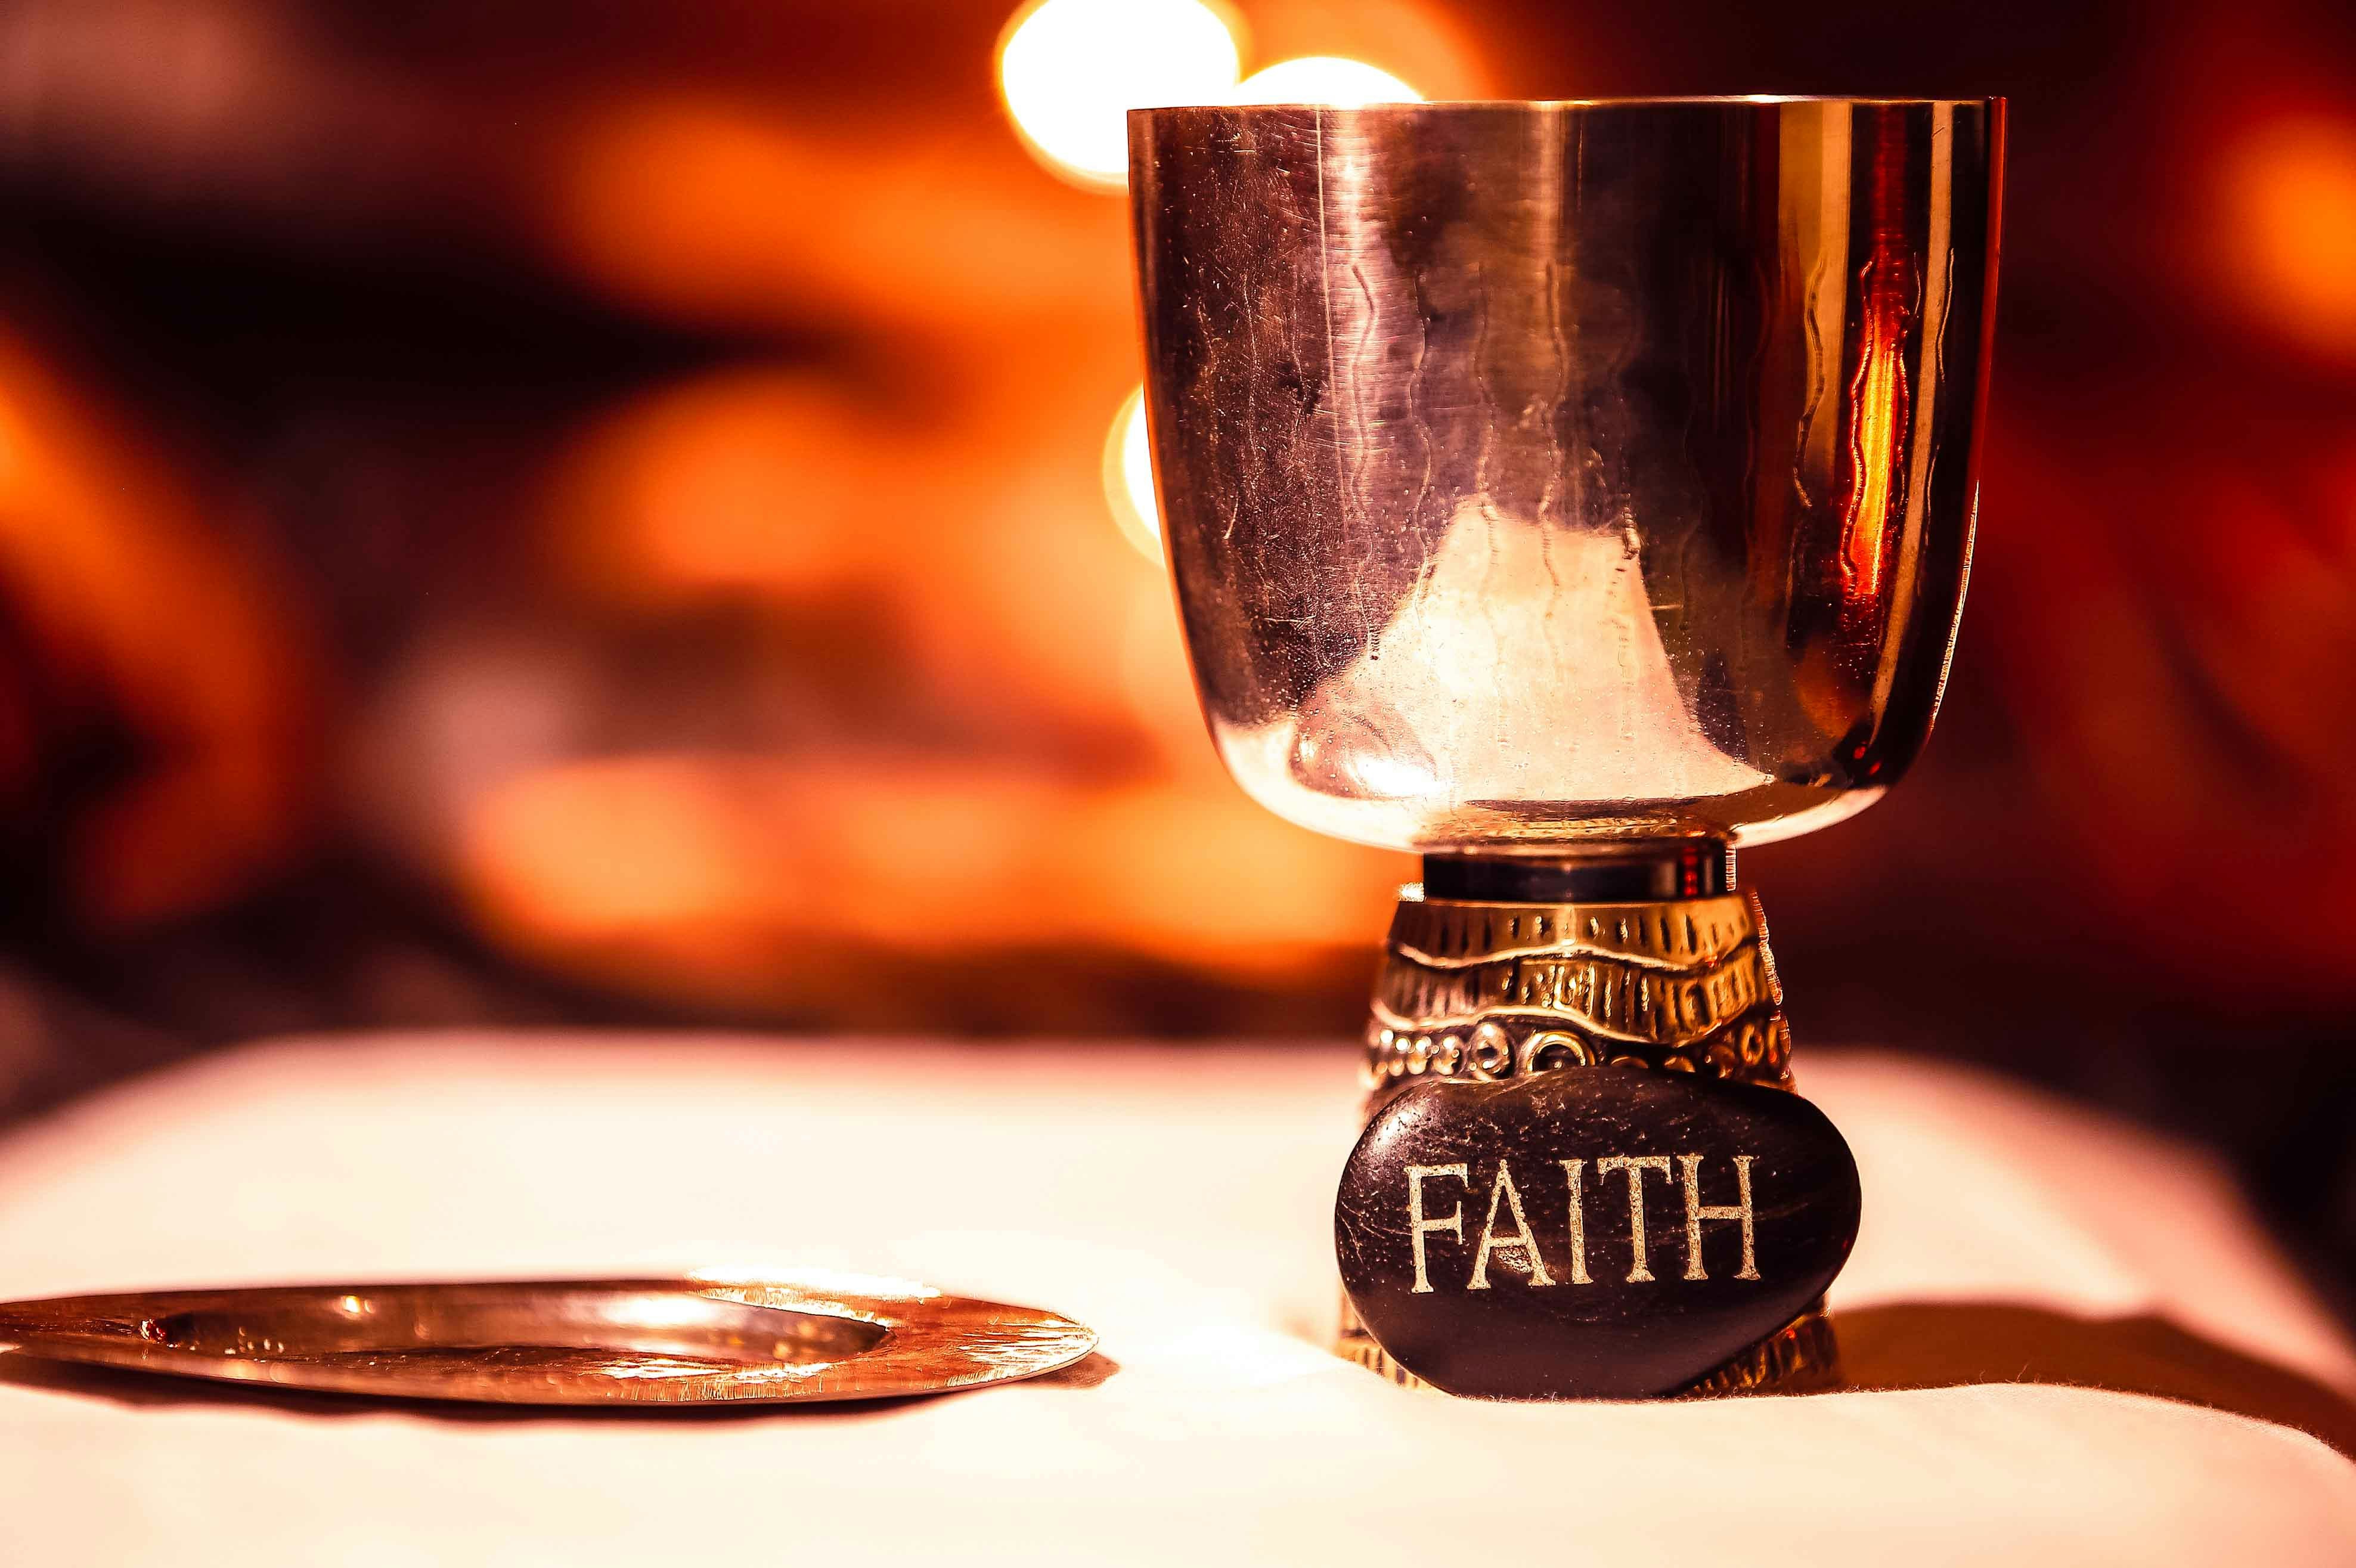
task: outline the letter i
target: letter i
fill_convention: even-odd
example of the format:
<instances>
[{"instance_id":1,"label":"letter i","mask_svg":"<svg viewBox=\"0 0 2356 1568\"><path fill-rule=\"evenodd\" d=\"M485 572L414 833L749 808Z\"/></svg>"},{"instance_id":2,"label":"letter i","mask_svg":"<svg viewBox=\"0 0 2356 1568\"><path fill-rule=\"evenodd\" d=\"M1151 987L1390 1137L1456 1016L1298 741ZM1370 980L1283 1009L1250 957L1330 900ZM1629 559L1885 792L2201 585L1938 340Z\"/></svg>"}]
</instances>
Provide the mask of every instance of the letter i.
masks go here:
<instances>
[{"instance_id":1,"label":"letter i","mask_svg":"<svg viewBox=\"0 0 2356 1568\"><path fill-rule=\"evenodd\" d=\"M1568 1188L1568 1226L1570 1247L1571 1267L1569 1282L1575 1284L1586 1284L1593 1283L1587 1266L1583 1212L1582 1178L1583 1158L1567 1158L1559 1161L1566 1173Z\"/></svg>"}]
</instances>

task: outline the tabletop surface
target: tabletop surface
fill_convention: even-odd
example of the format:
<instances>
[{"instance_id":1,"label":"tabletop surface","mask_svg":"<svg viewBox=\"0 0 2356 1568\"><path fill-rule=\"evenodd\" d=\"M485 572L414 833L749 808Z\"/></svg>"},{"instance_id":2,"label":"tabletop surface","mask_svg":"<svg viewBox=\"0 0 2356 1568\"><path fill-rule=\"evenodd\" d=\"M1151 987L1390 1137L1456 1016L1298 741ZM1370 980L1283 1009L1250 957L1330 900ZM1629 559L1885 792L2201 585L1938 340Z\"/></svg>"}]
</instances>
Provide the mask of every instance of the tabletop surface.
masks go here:
<instances>
[{"instance_id":1,"label":"tabletop surface","mask_svg":"<svg viewBox=\"0 0 2356 1568\"><path fill-rule=\"evenodd\" d=\"M1968 1072L1869 1055L1806 1051L1801 1079L1854 1144L1868 1197L1863 1232L1833 1300L1852 1391L1675 1404L1489 1405L1398 1389L1325 1353L1334 1311L1329 1206L1360 1094L1343 1047L949 1047L902 1041L455 1033L268 1042L116 1088L0 1140L0 1293L14 1296L177 1284L846 1268L1055 1309L1100 1330L1096 1359L1033 1383L892 1405L647 1416L485 1411L266 1393L0 1359L0 1563L632 1563L712 1553L744 1562L1455 1562L1491 1547L1517 1560L1781 1564L2265 1561L2269 1566L2356 1562L2356 1359L2211 1162L2183 1148Z\"/></svg>"}]
</instances>

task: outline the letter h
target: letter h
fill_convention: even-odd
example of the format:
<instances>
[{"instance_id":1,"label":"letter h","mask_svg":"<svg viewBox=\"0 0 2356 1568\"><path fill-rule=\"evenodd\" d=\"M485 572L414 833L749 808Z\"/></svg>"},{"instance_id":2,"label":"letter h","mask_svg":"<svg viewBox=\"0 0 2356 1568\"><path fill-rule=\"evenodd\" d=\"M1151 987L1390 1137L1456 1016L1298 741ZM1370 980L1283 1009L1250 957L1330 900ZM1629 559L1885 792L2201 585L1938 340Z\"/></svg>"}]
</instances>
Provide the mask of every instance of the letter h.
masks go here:
<instances>
[{"instance_id":1,"label":"letter h","mask_svg":"<svg viewBox=\"0 0 2356 1568\"><path fill-rule=\"evenodd\" d=\"M1683 1153L1677 1156L1681 1169L1687 1213L1686 1231L1687 1261L1684 1280L1701 1281L1708 1279L1701 1259L1701 1228L1704 1221L1740 1220L1742 1243L1741 1264L1734 1278L1751 1282L1761 1279L1755 1262L1755 1231L1751 1170L1754 1156L1743 1154L1733 1155L1740 1201L1734 1206L1704 1206L1700 1200L1698 1176L1701 1155Z\"/></svg>"}]
</instances>

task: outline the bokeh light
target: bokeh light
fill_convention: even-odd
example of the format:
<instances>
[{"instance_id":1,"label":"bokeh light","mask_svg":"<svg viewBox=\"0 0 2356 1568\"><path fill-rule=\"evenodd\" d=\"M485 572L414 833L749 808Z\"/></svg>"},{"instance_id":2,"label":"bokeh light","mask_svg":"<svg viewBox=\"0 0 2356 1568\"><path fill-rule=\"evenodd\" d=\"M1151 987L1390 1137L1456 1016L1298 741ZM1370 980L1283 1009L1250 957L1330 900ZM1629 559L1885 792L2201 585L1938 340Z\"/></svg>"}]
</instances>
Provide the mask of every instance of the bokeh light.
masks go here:
<instances>
[{"instance_id":1,"label":"bokeh light","mask_svg":"<svg viewBox=\"0 0 2356 1568\"><path fill-rule=\"evenodd\" d=\"M733 369L684 379L617 401L572 439L551 475L547 536L568 577L609 604L657 610L732 595L785 597L844 591L883 569L872 541L877 532L905 535L905 520L937 499L916 485L916 443L886 422L879 422L820 377L760 369Z\"/></svg>"},{"instance_id":2,"label":"bokeh light","mask_svg":"<svg viewBox=\"0 0 2356 1568\"><path fill-rule=\"evenodd\" d=\"M2356 118L2313 115L2262 123L2240 137L2225 153L2222 222L2217 224L2227 283L2244 308L2282 336L2315 352L2356 358Z\"/></svg>"},{"instance_id":3,"label":"bokeh light","mask_svg":"<svg viewBox=\"0 0 2356 1568\"><path fill-rule=\"evenodd\" d=\"M1108 503L1124 536L1151 560L1159 564L1163 555L1142 388L1139 388L1124 402L1114 419L1106 442L1103 463L1104 479Z\"/></svg>"},{"instance_id":4,"label":"bokeh light","mask_svg":"<svg viewBox=\"0 0 2356 1568\"><path fill-rule=\"evenodd\" d=\"M1422 102L1421 94L1395 76L1365 62L1332 56L1311 56L1286 60L1261 70L1241 83L1231 101L1247 103L1312 103L1351 108L1369 103Z\"/></svg>"},{"instance_id":5,"label":"bokeh light","mask_svg":"<svg viewBox=\"0 0 2356 1568\"><path fill-rule=\"evenodd\" d=\"M1105 190L1124 187L1128 164L1126 114L1130 108L1221 102L1234 90L1240 73L1240 51L1233 18L1199 0L1042 0L1010 27L1000 51L1000 84L1009 113L1026 143L1052 169L1078 183Z\"/></svg>"},{"instance_id":6,"label":"bokeh light","mask_svg":"<svg viewBox=\"0 0 2356 1568\"><path fill-rule=\"evenodd\" d=\"M477 918L504 944L549 966L642 995L786 1009L862 1005L906 1026L928 1017L926 988L907 983L907 964L1001 966L1009 955L1083 948L1111 929L1141 956L1260 983L1292 984L1318 953L1347 950L1388 908L1401 864L1295 831L1227 786L1196 789L1154 781L1087 784L1021 762L867 749L803 759L685 748L554 762L511 776L475 798L464 824L460 879ZM909 823L925 823L927 854L904 853ZM1042 1004L1032 988L1021 1006L1033 1015Z\"/></svg>"}]
</instances>

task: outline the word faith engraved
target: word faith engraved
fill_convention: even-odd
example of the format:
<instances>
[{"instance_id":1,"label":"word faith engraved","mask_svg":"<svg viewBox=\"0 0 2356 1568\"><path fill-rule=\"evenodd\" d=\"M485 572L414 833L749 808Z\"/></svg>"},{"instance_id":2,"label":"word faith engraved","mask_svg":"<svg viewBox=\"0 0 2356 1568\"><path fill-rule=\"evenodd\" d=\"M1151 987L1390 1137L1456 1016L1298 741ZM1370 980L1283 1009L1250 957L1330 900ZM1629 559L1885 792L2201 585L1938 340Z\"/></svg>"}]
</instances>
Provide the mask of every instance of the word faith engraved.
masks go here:
<instances>
[{"instance_id":1,"label":"word faith engraved","mask_svg":"<svg viewBox=\"0 0 2356 1568\"><path fill-rule=\"evenodd\" d=\"M1735 1280L1758 1281L1751 1154L1731 1156L1739 1201L1730 1205L1706 1205L1700 1196L1700 1154L1679 1153L1673 1178L1671 1156L1613 1155L1592 1161L1599 1188L1613 1175L1624 1175L1629 1211L1630 1265L1623 1279L1631 1284L1653 1283L1643 1177L1657 1172L1665 1186L1680 1177L1684 1203L1685 1282L1708 1281L1702 1255L1703 1225L1713 1222L1740 1222L1741 1251ZM1505 1255L1516 1260L1532 1288L1591 1284L1584 1196L1585 1157L1558 1159L1565 1179L1569 1270L1559 1281L1548 1268L1507 1159L1500 1159L1487 1194L1486 1215L1476 1239L1466 1290L1489 1290L1491 1259ZM1432 1294L1429 1251L1430 1236L1445 1232L1462 1248L1466 1239L1463 1202L1442 1217L1429 1214L1426 1183L1451 1179L1470 1192L1475 1187L1467 1162L1407 1165L1407 1204L1413 1272L1412 1294ZM1501 1231L1501 1213L1510 1223Z\"/></svg>"}]
</instances>

